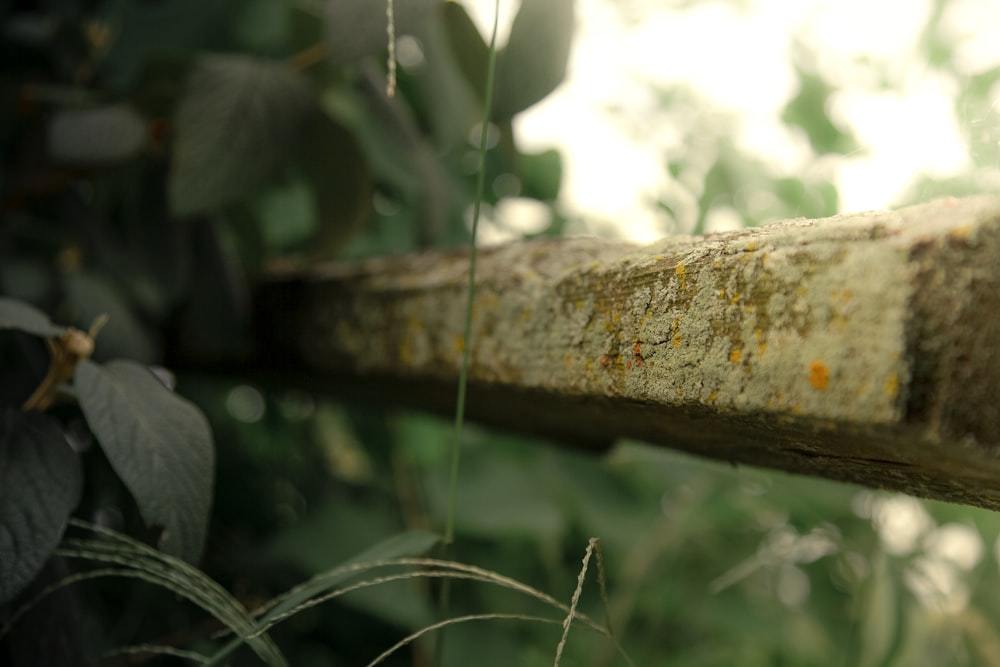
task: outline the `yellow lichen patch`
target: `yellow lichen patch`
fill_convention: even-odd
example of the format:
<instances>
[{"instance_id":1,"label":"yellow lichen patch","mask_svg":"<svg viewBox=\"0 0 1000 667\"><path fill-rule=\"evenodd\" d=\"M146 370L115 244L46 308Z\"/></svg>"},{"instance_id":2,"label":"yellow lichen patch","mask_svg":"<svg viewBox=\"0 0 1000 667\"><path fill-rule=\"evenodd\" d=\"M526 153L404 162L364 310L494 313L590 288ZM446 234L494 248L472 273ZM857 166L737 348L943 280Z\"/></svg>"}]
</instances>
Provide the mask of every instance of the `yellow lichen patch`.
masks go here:
<instances>
[{"instance_id":1,"label":"yellow lichen patch","mask_svg":"<svg viewBox=\"0 0 1000 667\"><path fill-rule=\"evenodd\" d=\"M412 339L408 338L404 338L400 341L399 348L399 358L402 364L406 366L414 366L414 352Z\"/></svg>"},{"instance_id":2,"label":"yellow lichen patch","mask_svg":"<svg viewBox=\"0 0 1000 667\"><path fill-rule=\"evenodd\" d=\"M749 242L748 242L745 249L749 252L752 252L756 250L758 246L756 242L757 241L751 241Z\"/></svg>"},{"instance_id":3,"label":"yellow lichen patch","mask_svg":"<svg viewBox=\"0 0 1000 667\"><path fill-rule=\"evenodd\" d=\"M773 394L768 397L766 405L770 409L783 409L786 405L784 393L780 388L775 388Z\"/></svg>"},{"instance_id":4,"label":"yellow lichen patch","mask_svg":"<svg viewBox=\"0 0 1000 667\"><path fill-rule=\"evenodd\" d=\"M757 341L757 351L758 357L763 357L767 351L768 345L764 338L764 333L763 329L759 327L754 329L753 335Z\"/></svg>"},{"instance_id":5,"label":"yellow lichen patch","mask_svg":"<svg viewBox=\"0 0 1000 667\"><path fill-rule=\"evenodd\" d=\"M753 330L753 335L757 340L757 357L763 357L767 352L767 342L764 338L764 330L758 327Z\"/></svg>"},{"instance_id":6,"label":"yellow lichen patch","mask_svg":"<svg viewBox=\"0 0 1000 667\"><path fill-rule=\"evenodd\" d=\"M738 293L733 293L730 298L730 304L735 305L740 301L741 297L742 296Z\"/></svg>"},{"instance_id":7,"label":"yellow lichen patch","mask_svg":"<svg viewBox=\"0 0 1000 667\"><path fill-rule=\"evenodd\" d=\"M822 391L826 390L829 384L829 369L820 359L815 359L810 362L808 378L809 382L813 388Z\"/></svg>"},{"instance_id":8,"label":"yellow lichen patch","mask_svg":"<svg viewBox=\"0 0 1000 667\"><path fill-rule=\"evenodd\" d=\"M605 316L603 320L603 327L605 332L612 333L619 330L619 326L621 319L621 311L616 308L609 312L604 312Z\"/></svg>"},{"instance_id":9,"label":"yellow lichen patch","mask_svg":"<svg viewBox=\"0 0 1000 667\"><path fill-rule=\"evenodd\" d=\"M672 338L672 343L675 348L681 346L682 338L679 333L680 319L679 317L675 317L673 321L671 326Z\"/></svg>"},{"instance_id":10,"label":"yellow lichen patch","mask_svg":"<svg viewBox=\"0 0 1000 667\"><path fill-rule=\"evenodd\" d=\"M707 403L713 403L717 400L718 396L718 391L714 390L709 394L709 395L706 400Z\"/></svg>"},{"instance_id":11,"label":"yellow lichen patch","mask_svg":"<svg viewBox=\"0 0 1000 667\"><path fill-rule=\"evenodd\" d=\"M972 225L960 225L949 231L948 236L953 239L965 239L972 235L974 228Z\"/></svg>"},{"instance_id":12,"label":"yellow lichen patch","mask_svg":"<svg viewBox=\"0 0 1000 667\"><path fill-rule=\"evenodd\" d=\"M573 366L573 361L574 361L572 353L566 353L564 356L564 366L567 371L571 370Z\"/></svg>"},{"instance_id":13,"label":"yellow lichen patch","mask_svg":"<svg viewBox=\"0 0 1000 667\"><path fill-rule=\"evenodd\" d=\"M415 354L414 341L424 335L425 329L423 322L417 317L413 316L409 316L406 320L404 336L400 339L399 348L399 358L401 362L407 365L411 365L415 363Z\"/></svg>"},{"instance_id":14,"label":"yellow lichen patch","mask_svg":"<svg viewBox=\"0 0 1000 667\"><path fill-rule=\"evenodd\" d=\"M611 311L610 316L604 322L604 330L610 333L616 330L621 323L622 319L622 311L617 307Z\"/></svg>"},{"instance_id":15,"label":"yellow lichen patch","mask_svg":"<svg viewBox=\"0 0 1000 667\"><path fill-rule=\"evenodd\" d=\"M848 304L853 297L853 292L848 289L843 289L841 290L835 290L831 295L833 300L842 304Z\"/></svg>"},{"instance_id":16,"label":"yellow lichen patch","mask_svg":"<svg viewBox=\"0 0 1000 667\"><path fill-rule=\"evenodd\" d=\"M686 289L686 268L684 264L680 263L675 267L674 272L678 279L680 284L680 289Z\"/></svg>"},{"instance_id":17,"label":"yellow lichen patch","mask_svg":"<svg viewBox=\"0 0 1000 667\"><path fill-rule=\"evenodd\" d=\"M490 310L495 308L499 302L499 296L496 294L488 292L478 292L475 296L474 309L479 309Z\"/></svg>"},{"instance_id":18,"label":"yellow lichen patch","mask_svg":"<svg viewBox=\"0 0 1000 667\"><path fill-rule=\"evenodd\" d=\"M408 316L406 322L406 329L411 333L419 333L424 331L424 325L420 318L413 316Z\"/></svg>"},{"instance_id":19,"label":"yellow lichen patch","mask_svg":"<svg viewBox=\"0 0 1000 667\"><path fill-rule=\"evenodd\" d=\"M742 358L742 350L739 348L735 348L730 351L729 355L729 359L734 365L739 364Z\"/></svg>"},{"instance_id":20,"label":"yellow lichen patch","mask_svg":"<svg viewBox=\"0 0 1000 667\"><path fill-rule=\"evenodd\" d=\"M899 389L899 378L897 373L891 373L886 379L883 388L883 392L887 397L894 398L898 395Z\"/></svg>"}]
</instances>

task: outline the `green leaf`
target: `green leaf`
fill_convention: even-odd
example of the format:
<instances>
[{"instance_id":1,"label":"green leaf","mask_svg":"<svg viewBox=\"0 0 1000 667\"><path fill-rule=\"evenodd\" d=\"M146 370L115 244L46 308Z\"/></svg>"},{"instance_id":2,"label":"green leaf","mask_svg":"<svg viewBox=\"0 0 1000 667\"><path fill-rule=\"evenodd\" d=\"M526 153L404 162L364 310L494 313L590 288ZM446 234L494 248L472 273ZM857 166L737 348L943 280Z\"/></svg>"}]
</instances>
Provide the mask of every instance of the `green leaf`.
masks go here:
<instances>
[{"instance_id":1,"label":"green leaf","mask_svg":"<svg viewBox=\"0 0 1000 667\"><path fill-rule=\"evenodd\" d=\"M836 215L838 207L838 193L836 187L830 183L816 182L808 182L801 179L788 177L777 179L773 186L773 192L780 200L786 204L789 217L793 215L811 218L820 218Z\"/></svg>"},{"instance_id":2,"label":"green leaf","mask_svg":"<svg viewBox=\"0 0 1000 667\"><path fill-rule=\"evenodd\" d=\"M864 607L861 616L859 644L860 654L855 664L866 666L893 664L889 658L899 644L901 636L904 630L899 613L902 594L898 589L889 567L888 556L880 551L872 561L872 573L867 584L862 603Z\"/></svg>"},{"instance_id":3,"label":"green leaf","mask_svg":"<svg viewBox=\"0 0 1000 667\"><path fill-rule=\"evenodd\" d=\"M237 0L217 0L211 3L200 0L170 0L165 2L109 2L94 6L88 18L113 27L113 36L97 61L100 73L99 82L113 89L124 89L144 81L146 69L153 61L180 60L203 49L209 44L218 43L219 32L233 22L233 17L241 3Z\"/></svg>"},{"instance_id":4,"label":"green leaf","mask_svg":"<svg viewBox=\"0 0 1000 667\"><path fill-rule=\"evenodd\" d=\"M335 65L346 65L358 62L367 56L386 52L388 43L387 22L387 0L324 0L323 20L326 38L326 52L328 60ZM394 0L395 35L411 34L419 28L421 23L433 13L440 0Z\"/></svg>"},{"instance_id":5,"label":"green leaf","mask_svg":"<svg viewBox=\"0 0 1000 667\"><path fill-rule=\"evenodd\" d=\"M214 473L214 452L211 433L206 419L195 406L168 390L147 368L133 362L118 359L102 367L88 360L77 364L75 379L79 402L89 426L96 436L113 468L131 492L147 525L163 529L159 546L165 552L193 562L201 556L207 527Z\"/></svg>"},{"instance_id":6,"label":"green leaf","mask_svg":"<svg viewBox=\"0 0 1000 667\"><path fill-rule=\"evenodd\" d=\"M316 99L303 76L288 66L240 55L212 55L203 58L190 76L175 119L176 138L169 181L170 206L174 214L184 216L213 210L244 198L275 175L286 162L301 138L303 124L316 109Z\"/></svg>"},{"instance_id":7,"label":"green leaf","mask_svg":"<svg viewBox=\"0 0 1000 667\"><path fill-rule=\"evenodd\" d=\"M48 143L49 155L55 162L75 164L105 164L123 161L139 153L145 146L147 139L147 124L145 119L130 106L122 104L95 108L61 110L54 115L48 125Z\"/></svg>"},{"instance_id":8,"label":"green leaf","mask_svg":"<svg viewBox=\"0 0 1000 667\"><path fill-rule=\"evenodd\" d=\"M830 117L828 111L830 98L835 90L823 78L798 66L797 73L799 80L799 90L795 97L787 103L781 119L787 124L801 128L805 133L814 151L820 155L832 153L845 154L857 150L859 145L852 135L838 127Z\"/></svg>"},{"instance_id":9,"label":"green leaf","mask_svg":"<svg viewBox=\"0 0 1000 667\"><path fill-rule=\"evenodd\" d=\"M444 7L444 24L448 41L456 63L465 78L472 87L480 101L484 100L489 49L478 29L462 5L455 2L447 2Z\"/></svg>"},{"instance_id":10,"label":"green leaf","mask_svg":"<svg viewBox=\"0 0 1000 667\"><path fill-rule=\"evenodd\" d=\"M59 542L69 515L78 503L82 486L82 475L79 461L53 418L34 412L24 413L8 408L0 417L0 604L5 603L17 594L36 576Z\"/></svg>"},{"instance_id":11,"label":"green leaf","mask_svg":"<svg viewBox=\"0 0 1000 667\"><path fill-rule=\"evenodd\" d=\"M543 201L553 201L558 198L561 185L563 169L561 153L553 148L538 153L521 155L521 178L523 190L523 196L530 197Z\"/></svg>"},{"instance_id":12,"label":"green leaf","mask_svg":"<svg viewBox=\"0 0 1000 667\"><path fill-rule=\"evenodd\" d=\"M268 248L286 252L304 246L313 236L317 227L317 214L312 190L301 180L295 180L281 186L268 189L253 199L253 207L260 219L262 237Z\"/></svg>"},{"instance_id":13,"label":"green leaf","mask_svg":"<svg viewBox=\"0 0 1000 667\"><path fill-rule=\"evenodd\" d=\"M231 35L243 49L259 51L279 49L287 43L291 29L291 3L279 2L272 0L248 0L242 3L230 26Z\"/></svg>"},{"instance_id":14,"label":"green leaf","mask_svg":"<svg viewBox=\"0 0 1000 667\"><path fill-rule=\"evenodd\" d=\"M303 147L299 160L299 165L312 193L319 224L319 234L314 243L317 254L331 253L341 248L352 235L361 228L373 213L374 182L370 168L359 143L352 133L324 113L314 115L308 126L309 143Z\"/></svg>"},{"instance_id":15,"label":"green leaf","mask_svg":"<svg viewBox=\"0 0 1000 667\"><path fill-rule=\"evenodd\" d=\"M977 166L992 170L997 166L998 147L1000 143L1000 123L995 92L1000 84L1000 64L975 74L963 80L960 93L954 102L956 116L970 121L961 125L966 134L972 159ZM923 200L929 199L930 195L920 195ZM984 186L988 186L988 179L982 179ZM960 195L963 190L959 191L947 195Z\"/></svg>"},{"instance_id":16,"label":"green leaf","mask_svg":"<svg viewBox=\"0 0 1000 667\"><path fill-rule=\"evenodd\" d=\"M0 329L14 329L38 336L53 337L61 335L66 329L57 326L52 323L48 316L39 310L21 301L0 296Z\"/></svg>"},{"instance_id":17,"label":"green leaf","mask_svg":"<svg viewBox=\"0 0 1000 667\"><path fill-rule=\"evenodd\" d=\"M403 85L406 95L406 99L424 130L425 134L441 156L453 152L467 150L470 132L474 126L482 120L486 71L485 64L480 76L479 90L467 80L462 67L475 67L475 63L467 62L450 47L446 24L441 20L429 21L420 34L420 42L424 58L423 66L403 68Z\"/></svg>"},{"instance_id":18,"label":"green leaf","mask_svg":"<svg viewBox=\"0 0 1000 667\"><path fill-rule=\"evenodd\" d=\"M177 321L181 335L182 349L205 357L219 359L229 357L241 343L246 331L249 314L249 288L245 269L239 261L239 257L227 249L226 227L215 220L207 220L192 229L190 245L194 267L191 276L192 284L199 286L188 298L186 306L180 311ZM238 226L241 221L236 219L230 229L243 233L254 232L253 225Z\"/></svg>"},{"instance_id":19,"label":"green leaf","mask_svg":"<svg viewBox=\"0 0 1000 667\"><path fill-rule=\"evenodd\" d=\"M574 29L574 0L524 0L513 22L508 43L498 55L495 112L495 119L506 120L541 100L556 88L564 79L571 48Z\"/></svg>"},{"instance_id":20,"label":"green leaf","mask_svg":"<svg viewBox=\"0 0 1000 667\"><path fill-rule=\"evenodd\" d=\"M76 271L66 275L63 284L69 321L82 329L87 329L99 316L108 315L109 323L95 340L95 358L102 359L120 356L150 364L160 357L159 350L160 344L151 328L136 316L133 306L122 294L116 285L100 274L84 271Z\"/></svg>"},{"instance_id":21,"label":"green leaf","mask_svg":"<svg viewBox=\"0 0 1000 667\"><path fill-rule=\"evenodd\" d=\"M541 542L557 540L566 535L569 527L566 515L544 474L534 477L540 455L529 452L525 454L532 462L530 466L514 458L516 438L510 438L512 456L508 457L494 456L489 458L481 453L463 455L461 474L458 481L455 515L456 530L461 534L489 539L501 536L511 539L535 539ZM449 501L447 473L443 470L435 473L434 483L428 485L428 503L431 515L441 517L446 515Z\"/></svg>"}]
</instances>

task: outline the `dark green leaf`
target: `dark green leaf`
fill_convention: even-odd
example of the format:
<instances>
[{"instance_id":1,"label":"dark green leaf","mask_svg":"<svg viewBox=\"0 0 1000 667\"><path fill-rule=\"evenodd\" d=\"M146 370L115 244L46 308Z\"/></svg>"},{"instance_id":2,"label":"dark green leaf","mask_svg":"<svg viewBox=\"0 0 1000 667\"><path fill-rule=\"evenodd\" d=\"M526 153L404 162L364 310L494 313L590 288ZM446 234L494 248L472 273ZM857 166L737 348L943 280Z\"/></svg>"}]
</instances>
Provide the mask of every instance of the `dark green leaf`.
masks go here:
<instances>
[{"instance_id":1,"label":"dark green leaf","mask_svg":"<svg viewBox=\"0 0 1000 667\"><path fill-rule=\"evenodd\" d=\"M69 446L56 422L46 415L34 412L23 413L8 408L0 417L0 604L6 602L19 592L35 577L58 544L68 518L78 502L82 485L82 476L78 458Z\"/></svg>"},{"instance_id":2,"label":"dark green leaf","mask_svg":"<svg viewBox=\"0 0 1000 667\"><path fill-rule=\"evenodd\" d=\"M255 50L272 50L285 44L291 29L291 4L272 0L250 0L243 3L230 27L232 35L243 48Z\"/></svg>"},{"instance_id":3,"label":"dark green leaf","mask_svg":"<svg viewBox=\"0 0 1000 667\"><path fill-rule=\"evenodd\" d=\"M421 133L418 123L411 110L400 97L386 98L384 91L384 78L374 77L369 69L361 78L358 86L360 95L329 94L324 96L323 107L331 118L349 128L363 149L378 183L384 187L389 186L405 199L406 215L410 216L421 240L429 244L432 239L437 239L437 231L448 215L448 188L447 175L437 152ZM400 225L395 225L391 231L390 247L407 238L400 231Z\"/></svg>"},{"instance_id":4,"label":"dark green leaf","mask_svg":"<svg viewBox=\"0 0 1000 667\"><path fill-rule=\"evenodd\" d=\"M211 358L225 358L231 355L245 334L249 315L248 289L246 272L238 257L226 250L223 227L212 220L194 227L190 244L194 269L191 275L192 284L197 286L178 318L178 324L182 349ZM255 231L248 224L241 232Z\"/></svg>"},{"instance_id":5,"label":"dark green leaf","mask_svg":"<svg viewBox=\"0 0 1000 667\"><path fill-rule=\"evenodd\" d=\"M23 302L11 298L0 297L0 329L14 329L39 336L50 337L59 336L65 329L57 326L52 323L47 315L35 308Z\"/></svg>"},{"instance_id":6,"label":"dark green leaf","mask_svg":"<svg viewBox=\"0 0 1000 667\"><path fill-rule=\"evenodd\" d=\"M245 197L276 174L285 163L302 136L302 125L316 109L316 100L306 80L289 66L238 55L214 55L203 58L191 75L176 116L176 135L169 184L171 210L177 215L190 215L219 208Z\"/></svg>"},{"instance_id":7,"label":"dark green leaf","mask_svg":"<svg viewBox=\"0 0 1000 667\"><path fill-rule=\"evenodd\" d=\"M70 109L57 112L52 118L48 127L48 141L49 155L55 162L77 164L103 164L123 161L139 153L147 143L147 121L128 105L119 104L110 106L86 109Z\"/></svg>"},{"instance_id":8,"label":"dark green leaf","mask_svg":"<svg viewBox=\"0 0 1000 667\"><path fill-rule=\"evenodd\" d=\"M490 535L503 535L509 537L531 537L539 540L554 539L567 533L566 517L549 488L528 476L515 461L500 459L489 461L466 457L458 484L456 506L456 528L461 534L481 536ZM448 484L441 484L444 478L438 478L439 484L428 490L429 504L436 515L445 516Z\"/></svg>"},{"instance_id":9,"label":"dark green leaf","mask_svg":"<svg viewBox=\"0 0 1000 667\"><path fill-rule=\"evenodd\" d=\"M469 132L483 117L483 98L463 73L462 66L475 67L470 63L464 63L449 45L446 27L442 21L429 22L419 35L424 61L420 67L403 67L401 86L414 113L427 128L425 132L442 156L456 149L464 149L468 146ZM481 77L486 77L485 64Z\"/></svg>"},{"instance_id":10,"label":"dark green leaf","mask_svg":"<svg viewBox=\"0 0 1000 667\"><path fill-rule=\"evenodd\" d=\"M464 76L474 89L480 101L485 100L485 90L488 61L488 46L482 37L478 29L462 5L454 2L447 2L444 8L444 22L448 41L456 63Z\"/></svg>"},{"instance_id":11,"label":"dark green leaf","mask_svg":"<svg viewBox=\"0 0 1000 667\"><path fill-rule=\"evenodd\" d=\"M253 200L253 209L260 218L262 237L268 248L283 251L287 251L303 247L313 236L317 227L317 215L312 190L301 180L294 180L281 186L268 189Z\"/></svg>"},{"instance_id":12,"label":"dark green leaf","mask_svg":"<svg viewBox=\"0 0 1000 667\"><path fill-rule=\"evenodd\" d=\"M118 88L142 81L145 67L157 59L174 58L181 59L204 48L221 28L230 24L236 9L241 6L241 0L217 0L211 3L200 0L170 0L162 2L108 2L94 7L97 25L113 26L107 52L102 52L99 62L101 76L100 80Z\"/></svg>"},{"instance_id":13,"label":"dark green leaf","mask_svg":"<svg viewBox=\"0 0 1000 667\"><path fill-rule=\"evenodd\" d=\"M508 43L498 55L496 91L494 110L497 120L506 120L546 97L564 79L571 48L575 22L574 0L523 0L512 26Z\"/></svg>"},{"instance_id":14,"label":"dark green leaf","mask_svg":"<svg viewBox=\"0 0 1000 667\"><path fill-rule=\"evenodd\" d=\"M352 64L368 56L386 52L388 43L386 0L324 0L325 8L323 17L326 36L326 51L328 60L335 65ZM423 21L430 16L440 0L394 0L395 33L399 35L411 33L418 29Z\"/></svg>"},{"instance_id":15,"label":"dark green leaf","mask_svg":"<svg viewBox=\"0 0 1000 667\"><path fill-rule=\"evenodd\" d=\"M53 284L53 273L41 257L22 257L7 255L0 267L0 294L5 294L7 299L14 299L29 303L43 303L52 294Z\"/></svg>"},{"instance_id":16,"label":"dark green leaf","mask_svg":"<svg viewBox=\"0 0 1000 667\"><path fill-rule=\"evenodd\" d=\"M131 492L147 525L163 529L159 547L165 552L192 561L197 560L202 552L207 526L214 475L214 452L211 433L206 419L195 406L168 390L144 367L131 361L115 360L102 367L91 361L83 361L76 367L75 380L80 405L90 427L96 436L113 468Z\"/></svg>"},{"instance_id":17,"label":"dark green leaf","mask_svg":"<svg viewBox=\"0 0 1000 667\"><path fill-rule=\"evenodd\" d=\"M374 186L371 170L358 142L353 134L322 112L314 116L308 126L309 141L300 155L300 166L313 194L320 227L319 237L315 241L317 253L330 253L340 248L363 224L372 214Z\"/></svg>"},{"instance_id":18,"label":"dark green leaf","mask_svg":"<svg viewBox=\"0 0 1000 667\"><path fill-rule=\"evenodd\" d=\"M152 331L136 317L130 303L124 298L115 285L99 274L81 271L67 274L63 284L66 295L70 321L84 329L88 328L95 319L102 315L108 315L108 324L96 338L95 357L101 359L121 356L147 363L155 361L159 355L159 346Z\"/></svg>"}]
</instances>

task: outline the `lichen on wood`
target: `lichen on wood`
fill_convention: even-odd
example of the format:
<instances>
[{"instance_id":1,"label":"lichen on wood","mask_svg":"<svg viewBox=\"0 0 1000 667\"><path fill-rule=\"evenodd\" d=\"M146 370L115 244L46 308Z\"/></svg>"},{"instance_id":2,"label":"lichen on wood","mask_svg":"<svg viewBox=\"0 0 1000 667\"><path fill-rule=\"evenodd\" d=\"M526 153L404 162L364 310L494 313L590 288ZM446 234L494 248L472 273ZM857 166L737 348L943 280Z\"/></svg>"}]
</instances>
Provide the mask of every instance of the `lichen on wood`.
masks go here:
<instances>
[{"instance_id":1,"label":"lichen on wood","mask_svg":"<svg viewBox=\"0 0 1000 667\"><path fill-rule=\"evenodd\" d=\"M778 222L764 227L701 237L670 237L646 247L595 239L551 239L519 242L481 251L473 314L469 415L513 429L535 430L582 443L632 436L712 457L909 491L921 495L1000 508L1000 412L994 399L1000 375L1000 198L946 199L900 210ZM468 258L461 252L432 252L274 274L257 296L263 350L329 387L429 408L450 409L461 356Z\"/></svg>"}]
</instances>

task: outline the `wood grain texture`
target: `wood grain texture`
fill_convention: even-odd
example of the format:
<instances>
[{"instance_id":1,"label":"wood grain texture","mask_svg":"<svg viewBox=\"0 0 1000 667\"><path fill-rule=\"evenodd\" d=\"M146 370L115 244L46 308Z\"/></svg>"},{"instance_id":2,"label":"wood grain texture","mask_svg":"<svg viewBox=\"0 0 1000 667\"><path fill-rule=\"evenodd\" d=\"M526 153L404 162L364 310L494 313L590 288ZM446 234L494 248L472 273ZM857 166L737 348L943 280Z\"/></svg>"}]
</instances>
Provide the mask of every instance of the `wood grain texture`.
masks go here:
<instances>
[{"instance_id":1,"label":"wood grain texture","mask_svg":"<svg viewBox=\"0 0 1000 667\"><path fill-rule=\"evenodd\" d=\"M645 247L593 239L557 239L520 242L481 251L474 309L468 408L470 417L509 429L541 433L584 447L597 447L630 436L712 458L910 492L915 495L1000 509L1000 197L946 199L894 211L784 221L758 228L701 237L672 237ZM468 257L462 252L438 252L274 273L254 297L262 354L283 370L339 393L448 412L453 409L462 342Z\"/></svg>"}]
</instances>

